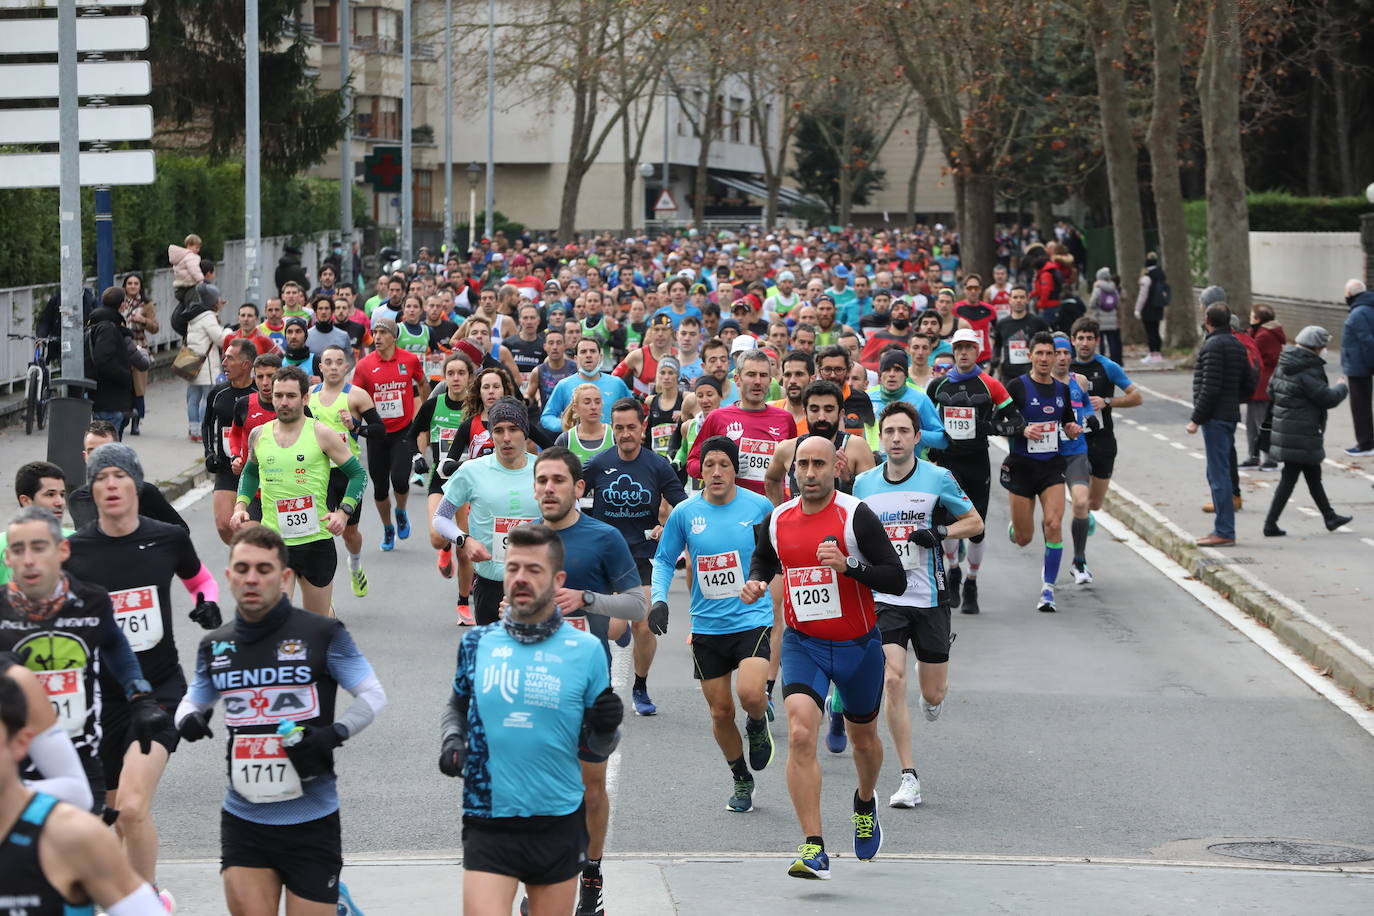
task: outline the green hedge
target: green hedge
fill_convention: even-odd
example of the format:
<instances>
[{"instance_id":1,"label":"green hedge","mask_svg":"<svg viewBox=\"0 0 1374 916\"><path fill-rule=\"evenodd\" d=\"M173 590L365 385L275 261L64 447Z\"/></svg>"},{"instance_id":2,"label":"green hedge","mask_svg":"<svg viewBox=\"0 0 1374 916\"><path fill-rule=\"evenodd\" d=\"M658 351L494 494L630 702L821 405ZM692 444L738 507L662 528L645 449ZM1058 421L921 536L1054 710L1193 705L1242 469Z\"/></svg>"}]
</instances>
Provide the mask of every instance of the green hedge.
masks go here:
<instances>
[{"instance_id":1,"label":"green hedge","mask_svg":"<svg viewBox=\"0 0 1374 916\"><path fill-rule=\"evenodd\" d=\"M112 193L116 273L134 269L147 271L166 266L166 248L193 232L202 237L206 256L222 258L224 242L244 236L243 171L240 163L211 164L203 157L158 153L156 181L151 185L114 188ZM56 282L59 272L58 190L54 189L0 190L0 287ZM338 181L311 177L264 177L262 184L263 237L282 235L302 237L339 226ZM84 269L87 275L94 275L95 251L93 191L83 188L82 205ZM354 187L355 225L366 226L367 199L363 189Z\"/></svg>"},{"instance_id":2,"label":"green hedge","mask_svg":"<svg viewBox=\"0 0 1374 916\"><path fill-rule=\"evenodd\" d=\"M1333 198L1299 197L1283 191L1250 192L1248 198L1250 231L1314 232L1335 231L1359 231L1361 214L1374 211L1374 206L1360 196ZM1205 285L1207 255L1206 230L1207 209L1205 199L1185 202L1185 216L1189 241L1191 265L1195 283Z\"/></svg>"}]
</instances>

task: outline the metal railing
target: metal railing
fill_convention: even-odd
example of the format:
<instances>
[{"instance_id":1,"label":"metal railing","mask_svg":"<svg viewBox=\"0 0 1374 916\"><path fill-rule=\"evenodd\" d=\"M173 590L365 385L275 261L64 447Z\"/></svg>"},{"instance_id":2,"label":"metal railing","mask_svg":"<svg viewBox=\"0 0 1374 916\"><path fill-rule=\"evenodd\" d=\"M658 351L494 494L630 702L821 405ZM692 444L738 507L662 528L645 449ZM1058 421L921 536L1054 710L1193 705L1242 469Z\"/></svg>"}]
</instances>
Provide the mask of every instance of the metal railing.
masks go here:
<instances>
[{"instance_id":1,"label":"metal railing","mask_svg":"<svg viewBox=\"0 0 1374 916\"><path fill-rule=\"evenodd\" d=\"M7 334L33 334L36 320L57 287L56 282L31 286L0 288L0 325ZM246 299L246 268L243 240L227 241L216 263L216 283L226 304L219 315L222 324L237 323L237 309ZM170 319L175 303L172 290L172 268L164 268L145 276L145 285L155 304L159 331L147 337L148 348L154 352L180 345L180 338L171 330ZM33 352L32 342L6 339L0 340L0 385L9 394L22 387ZM261 238L259 253L260 288L264 299L276 293L274 274L279 260L291 239L284 237ZM321 260L329 249L328 233L322 233L298 245L302 249L301 263L310 277L314 278ZM89 277L85 283L94 290L97 281Z\"/></svg>"}]
</instances>

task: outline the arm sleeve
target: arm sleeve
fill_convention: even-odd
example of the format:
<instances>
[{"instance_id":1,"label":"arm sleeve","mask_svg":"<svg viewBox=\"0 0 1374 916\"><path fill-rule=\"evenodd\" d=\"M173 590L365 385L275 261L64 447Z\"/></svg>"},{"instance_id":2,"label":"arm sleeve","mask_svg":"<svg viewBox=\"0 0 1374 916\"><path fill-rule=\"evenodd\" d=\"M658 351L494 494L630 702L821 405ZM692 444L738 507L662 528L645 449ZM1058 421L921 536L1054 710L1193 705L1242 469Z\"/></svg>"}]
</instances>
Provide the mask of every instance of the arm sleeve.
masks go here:
<instances>
[{"instance_id":1,"label":"arm sleeve","mask_svg":"<svg viewBox=\"0 0 1374 916\"><path fill-rule=\"evenodd\" d=\"M688 452L686 467L688 476L694 479L700 478L701 470L700 445L713 435L716 425L713 420L717 412L713 411L711 415L704 419Z\"/></svg>"},{"instance_id":2,"label":"arm sleeve","mask_svg":"<svg viewBox=\"0 0 1374 916\"><path fill-rule=\"evenodd\" d=\"M174 722L179 726L183 718L192 712L207 712L213 708L220 695L209 677L206 645L202 644L197 650L195 668L192 680L174 715Z\"/></svg>"},{"instance_id":3,"label":"arm sleeve","mask_svg":"<svg viewBox=\"0 0 1374 916\"><path fill-rule=\"evenodd\" d=\"M681 555L686 545L682 530L683 513L675 510L670 515L663 528L653 561L651 596L652 601L667 601L669 591L675 570L677 558Z\"/></svg>"},{"instance_id":4,"label":"arm sleeve","mask_svg":"<svg viewBox=\"0 0 1374 916\"><path fill-rule=\"evenodd\" d=\"M55 724L33 739L28 748L28 756L34 767L44 778L25 782L33 790L46 793L88 811L93 801L92 792L84 769L70 738L60 724Z\"/></svg>"},{"instance_id":5,"label":"arm sleeve","mask_svg":"<svg viewBox=\"0 0 1374 916\"><path fill-rule=\"evenodd\" d=\"M108 670L112 677L125 689L126 693L132 693L136 681L145 681L141 668L123 632L115 621L107 596L97 614L101 619L100 633L101 637L100 647L102 667Z\"/></svg>"},{"instance_id":6,"label":"arm sleeve","mask_svg":"<svg viewBox=\"0 0 1374 916\"><path fill-rule=\"evenodd\" d=\"M339 468L347 475L348 481L343 499L351 501L356 506L360 501L367 482L367 474L361 463L356 457L350 456L349 460Z\"/></svg>"},{"instance_id":7,"label":"arm sleeve","mask_svg":"<svg viewBox=\"0 0 1374 916\"><path fill-rule=\"evenodd\" d=\"M206 601L218 602L219 598L218 585L206 564L200 563L198 571L190 577L181 577L188 594L194 597L198 594L202 595Z\"/></svg>"},{"instance_id":8,"label":"arm sleeve","mask_svg":"<svg viewBox=\"0 0 1374 916\"><path fill-rule=\"evenodd\" d=\"M363 412L361 416L362 423L355 429L356 435L370 439L382 439L386 434L384 422L374 406Z\"/></svg>"},{"instance_id":9,"label":"arm sleeve","mask_svg":"<svg viewBox=\"0 0 1374 916\"><path fill-rule=\"evenodd\" d=\"M336 719L336 724L342 725L349 738L354 737L368 726L387 705L386 695L370 664L358 649L347 629L340 625L336 631L327 651L327 665L331 674L339 684L354 696L354 701L344 713Z\"/></svg>"},{"instance_id":10,"label":"arm sleeve","mask_svg":"<svg viewBox=\"0 0 1374 916\"><path fill-rule=\"evenodd\" d=\"M905 570L879 519L866 504L860 503L856 508L853 523L854 536L862 554L868 563L855 570L846 570L846 575L875 591L899 596L906 590L907 584Z\"/></svg>"},{"instance_id":11,"label":"arm sleeve","mask_svg":"<svg viewBox=\"0 0 1374 916\"><path fill-rule=\"evenodd\" d=\"M244 465L241 474L236 501L241 500L247 503L251 503L259 487L259 474L256 460L250 457Z\"/></svg>"},{"instance_id":12,"label":"arm sleeve","mask_svg":"<svg viewBox=\"0 0 1374 916\"><path fill-rule=\"evenodd\" d=\"M769 533L771 514L755 526L756 542L750 564L749 579L755 581L769 582L782 570Z\"/></svg>"},{"instance_id":13,"label":"arm sleeve","mask_svg":"<svg viewBox=\"0 0 1374 916\"><path fill-rule=\"evenodd\" d=\"M628 364L628 354L625 359L622 359L616 367L612 371L612 375L623 380L629 376L631 370Z\"/></svg>"},{"instance_id":14,"label":"arm sleeve","mask_svg":"<svg viewBox=\"0 0 1374 916\"><path fill-rule=\"evenodd\" d=\"M468 709L473 694L472 673L475 659L479 630L473 630L464 636L457 651L456 669L452 689L449 693L448 701L441 715L441 741L453 736L466 736Z\"/></svg>"},{"instance_id":15,"label":"arm sleeve","mask_svg":"<svg viewBox=\"0 0 1374 916\"><path fill-rule=\"evenodd\" d=\"M550 432L556 434L562 431L562 414L567 405L571 389L560 381L553 389L541 414L540 425ZM568 376L573 379L579 376Z\"/></svg>"},{"instance_id":16,"label":"arm sleeve","mask_svg":"<svg viewBox=\"0 0 1374 916\"><path fill-rule=\"evenodd\" d=\"M446 496L440 500L432 520L432 524L436 533L450 541L455 541L462 533L457 526L455 519L457 508Z\"/></svg>"},{"instance_id":17,"label":"arm sleeve","mask_svg":"<svg viewBox=\"0 0 1374 916\"><path fill-rule=\"evenodd\" d=\"M139 514L169 524L175 525L189 533L189 525L170 504L157 486L146 481L139 491Z\"/></svg>"},{"instance_id":18,"label":"arm sleeve","mask_svg":"<svg viewBox=\"0 0 1374 916\"><path fill-rule=\"evenodd\" d=\"M586 608L587 613L613 618L628 620L643 620L647 614L648 599L639 584L625 590L609 595L592 592L593 600Z\"/></svg>"}]
</instances>

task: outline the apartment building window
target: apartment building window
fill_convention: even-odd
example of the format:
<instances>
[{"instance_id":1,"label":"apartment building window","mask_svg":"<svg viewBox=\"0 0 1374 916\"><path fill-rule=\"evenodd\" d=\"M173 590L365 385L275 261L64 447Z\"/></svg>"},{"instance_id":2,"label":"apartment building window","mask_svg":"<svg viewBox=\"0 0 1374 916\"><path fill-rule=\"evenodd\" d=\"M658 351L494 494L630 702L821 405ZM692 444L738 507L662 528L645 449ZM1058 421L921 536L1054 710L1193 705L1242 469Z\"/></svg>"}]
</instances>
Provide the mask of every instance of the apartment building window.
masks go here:
<instances>
[{"instance_id":1,"label":"apartment building window","mask_svg":"<svg viewBox=\"0 0 1374 916\"><path fill-rule=\"evenodd\" d=\"M315 35L318 40L325 43L334 43L338 41L338 0L330 0L326 4L316 0L314 7L314 25Z\"/></svg>"},{"instance_id":2,"label":"apartment building window","mask_svg":"<svg viewBox=\"0 0 1374 916\"><path fill-rule=\"evenodd\" d=\"M736 143L740 143L742 139L742 123L744 119L743 100L735 97L730 97L730 141ZM751 135L751 144L753 139Z\"/></svg>"},{"instance_id":3,"label":"apartment building window","mask_svg":"<svg viewBox=\"0 0 1374 916\"><path fill-rule=\"evenodd\" d=\"M433 171L413 170L413 198L414 218L421 220L433 220Z\"/></svg>"},{"instance_id":4,"label":"apartment building window","mask_svg":"<svg viewBox=\"0 0 1374 916\"><path fill-rule=\"evenodd\" d=\"M375 139L400 140L401 99L391 97L361 95L355 98L355 109L354 113L355 135Z\"/></svg>"}]
</instances>

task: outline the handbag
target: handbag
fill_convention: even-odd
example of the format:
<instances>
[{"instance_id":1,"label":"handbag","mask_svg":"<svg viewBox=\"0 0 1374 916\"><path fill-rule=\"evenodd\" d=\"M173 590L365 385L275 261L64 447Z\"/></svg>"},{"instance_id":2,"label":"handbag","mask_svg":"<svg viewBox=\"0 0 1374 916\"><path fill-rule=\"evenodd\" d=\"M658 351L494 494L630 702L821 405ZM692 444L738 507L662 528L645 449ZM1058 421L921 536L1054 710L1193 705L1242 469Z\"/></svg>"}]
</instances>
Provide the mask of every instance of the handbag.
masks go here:
<instances>
[{"instance_id":1,"label":"handbag","mask_svg":"<svg viewBox=\"0 0 1374 916\"><path fill-rule=\"evenodd\" d=\"M206 359L208 354L199 354L187 345L183 344L174 359L172 365L172 371L178 376L193 383Z\"/></svg>"}]
</instances>

